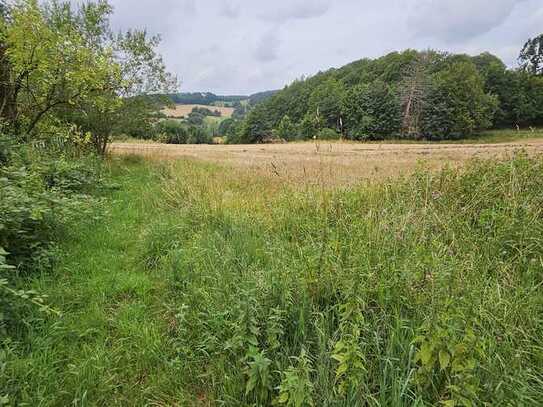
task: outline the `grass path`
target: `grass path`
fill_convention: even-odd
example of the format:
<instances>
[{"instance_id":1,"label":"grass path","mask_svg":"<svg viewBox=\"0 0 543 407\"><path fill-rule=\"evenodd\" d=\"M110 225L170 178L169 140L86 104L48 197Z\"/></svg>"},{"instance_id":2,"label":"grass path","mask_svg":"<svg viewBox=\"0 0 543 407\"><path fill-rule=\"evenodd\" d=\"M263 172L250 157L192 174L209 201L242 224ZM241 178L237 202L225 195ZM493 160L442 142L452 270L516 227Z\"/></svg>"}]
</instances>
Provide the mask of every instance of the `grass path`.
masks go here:
<instances>
[{"instance_id":1,"label":"grass path","mask_svg":"<svg viewBox=\"0 0 543 407\"><path fill-rule=\"evenodd\" d=\"M156 215L152 197L159 193L159 183L149 166L135 165L116 172L114 179L121 184L121 188L106 198L107 214L97 221L75 229L60 247L64 255L54 274L42 276L37 282L37 289L49 295L51 304L63 312L61 318L34 324L29 336L32 348L25 358L20 358L14 373L14 380L23 399L33 405L170 405L184 397L176 392L182 390L175 382L175 363L170 361L166 319L164 313L165 277L158 271L151 275L138 264L139 239L147 223Z\"/></svg>"}]
</instances>

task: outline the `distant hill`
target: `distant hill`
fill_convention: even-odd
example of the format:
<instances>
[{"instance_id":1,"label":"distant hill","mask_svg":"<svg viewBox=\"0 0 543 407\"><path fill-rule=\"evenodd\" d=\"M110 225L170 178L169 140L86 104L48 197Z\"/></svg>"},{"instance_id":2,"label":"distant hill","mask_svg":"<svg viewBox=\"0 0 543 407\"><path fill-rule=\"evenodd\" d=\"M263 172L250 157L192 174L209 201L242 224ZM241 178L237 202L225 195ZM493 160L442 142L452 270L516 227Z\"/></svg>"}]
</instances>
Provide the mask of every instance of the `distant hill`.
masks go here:
<instances>
[{"instance_id":1,"label":"distant hill","mask_svg":"<svg viewBox=\"0 0 543 407\"><path fill-rule=\"evenodd\" d=\"M211 105L218 102L227 102L231 103L240 102L244 100L248 99L248 96L243 96L239 95L233 96L219 96L213 93L209 92L192 92L190 93L180 93L168 95L174 103L179 104L190 104L207 105Z\"/></svg>"},{"instance_id":2,"label":"distant hill","mask_svg":"<svg viewBox=\"0 0 543 407\"><path fill-rule=\"evenodd\" d=\"M280 91L278 90L271 90L269 91L259 92L249 96L249 104L254 106L255 105L268 99Z\"/></svg>"},{"instance_id":3,"label":"distant hill","mask_svg":"<svg viewBox=\"0 0 543 407\"><path fill-rule=\"evenodd\" d=\"M196 92L172 94L168 95L174 103L179 105L183 104L190 105L202 105L207 106L212 105L223 104L226 106L233 106L239 103L248 101L250 105L254 105L263 101L274 95L277 91L273 90L271 91L267 91L256 93L252 95L219 95L209 92Z\"/></svg>"}]
</instances>

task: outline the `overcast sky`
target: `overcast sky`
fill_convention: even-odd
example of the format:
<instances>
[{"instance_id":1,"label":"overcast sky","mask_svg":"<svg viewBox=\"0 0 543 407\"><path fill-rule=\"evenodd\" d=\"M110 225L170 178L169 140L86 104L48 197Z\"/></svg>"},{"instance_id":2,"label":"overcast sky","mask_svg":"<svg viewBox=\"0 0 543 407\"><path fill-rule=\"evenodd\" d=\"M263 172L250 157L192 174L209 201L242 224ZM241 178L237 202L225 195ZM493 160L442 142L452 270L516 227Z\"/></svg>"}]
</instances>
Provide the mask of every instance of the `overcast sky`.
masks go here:
<instances>
[{"instance_id":1,"label":"overcast sky","mask_svg":"<svg viewBox=\"0 0 543 407\"><path fill-rule=\"evenodd\" d=\"M147 28L150 32L161 34L163 41L160 49L170 70L178 75L182 85L182 91L210 91L221 94L244 94L279 88L303 75L309 75L365 57L377 57L394 50L429 48L474 54L487 50L499 56L510 66L515 66L519 51L526 39L543 32L543 0L204 0L110 0L116 9L112 21L115 28L124 29L132 27Z\"/></svg>"}]
</instances>

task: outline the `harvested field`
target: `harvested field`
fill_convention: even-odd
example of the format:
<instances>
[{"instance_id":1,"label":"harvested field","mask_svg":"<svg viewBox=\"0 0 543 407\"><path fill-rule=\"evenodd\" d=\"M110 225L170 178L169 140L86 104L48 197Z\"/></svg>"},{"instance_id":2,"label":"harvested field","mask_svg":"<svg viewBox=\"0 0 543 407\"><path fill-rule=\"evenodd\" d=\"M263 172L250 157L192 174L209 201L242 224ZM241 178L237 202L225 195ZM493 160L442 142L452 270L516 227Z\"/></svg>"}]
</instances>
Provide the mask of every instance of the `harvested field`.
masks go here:
<instances>
[{"instance_id":1,"label":"harvested field","mask_svg":"<svg viewBox=\"0 0 543 407\"><path fill-rule=\"evenodd\" d=\"M221 111L221 117L227 118L231 117L235 109L228 107L219 107L207 105L189 104L183 105L179 104L173 109L168 108L163 110L163 112L167 117L182 118L187 117L192 111L195 107L204 108L208 109L212 111Z\"/></svg>"},{"instance_id":2,"label":"harvested field","mask_svg":"<svg viewBox=\"0 0 543 407\"><path fill-rule=\"evenodd\" d=\"M434 170L442 168L447 165L458 167L471 158L488 158L509 155L522 149L531 154L543 153L543 139L535 139L512 143L490 144L374 144L331 142L261 145L174 145L127 143L112 143L109 152L116 154L134 154L156 159L165 159L188 158L221 164L252 173L259 173L291 182L335 184L355 184L361 181L401 176L411 173L420 165Z\"/></svg>"}]
</instances>

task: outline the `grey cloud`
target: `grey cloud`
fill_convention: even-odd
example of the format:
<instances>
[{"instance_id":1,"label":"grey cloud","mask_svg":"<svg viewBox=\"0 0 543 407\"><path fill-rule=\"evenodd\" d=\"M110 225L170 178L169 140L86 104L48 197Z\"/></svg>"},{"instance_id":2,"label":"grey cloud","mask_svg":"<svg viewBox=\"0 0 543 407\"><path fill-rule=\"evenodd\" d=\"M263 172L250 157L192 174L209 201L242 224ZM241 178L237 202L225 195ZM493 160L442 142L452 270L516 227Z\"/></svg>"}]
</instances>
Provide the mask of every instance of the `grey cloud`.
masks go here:
<instances>
[{"instance_id":1,"label":"grey cloud","mask_svg":"<svg viewBox=\"0 0 543 407\"><path fill-rule=\"evenodd\" d=\"M261 37L258 43L254 52L254 56L258 61L263 62L269 62L278 59L278 50L281 44L281 42L277 35L276 30L270 30Z\"/></svg>"},{"instance_id":2,"label":"grey cloud","mask_svg":"<svg viewBox=\"0 0 543 407\"><path fill-rule=\"evenodd\" d=\"M527 38L537 35L543 30L543 0L275 0L271 1L257 0L108 0L116 7L112 22L115 29L147 28L150 33L163 35L160 50L169 69L183 80L181 91L212 91L218 93L250 93L267 89L280 88L303 75L309 75L365 57L375 58L393 50L434 48L454 52L479 53L487 50L499 56L510 66L515 66L518 53ZM70 0L79 3L83 0Z\"/></svg>"},{"instance_id":3,"label":"grey cloud","mask_svg":"<svg viewBox=\"0 0 543 407\"><path fill-rule=\"evenodd\" d=\"M187 14L193 16L197 14L197 10L196 1L194 0L182 0L180 3L183 11Z\"/></svg>"},{"instance_id":4,"label":"grey cloud","mask_svg":"<svg viewBox=\"0 0 543 407\"><path fill-rule=\"evenodd\" d=\"M450 43L461 42L467 39L473 38L485 33L502 24L511 13L517 4L524 0L493 0L490 5L488 0L471 0L467 1L449 0L425 0L419 2L411 11L408 22L413 29L416 36L433 37Z\"/></svg>"},{"instance_id":5,"label":"grey cloud","mask_svg":"<svg viewBox=\"0 0 543 407\"><path fill-rule=\"evenodd\" d=\"M234 19L240 16L240 8L239 4L231 2L232 1L227 1L222 4L219 14L220 16L229 18Z\"/></svg>"},{"instance_id":6,"label":"grey cloud","mask_svg":"<svg viewBox=\"0 0 543 407\"><path fill-rule=\"evenodd\" d=\"M264 20L276 22L284 22L293 19L310 19L323 16L330 9L330 2L327 0L293 0L283 4L275 4L274 7L258 14L259 18Z\"/></svg>"}]
</instances>

